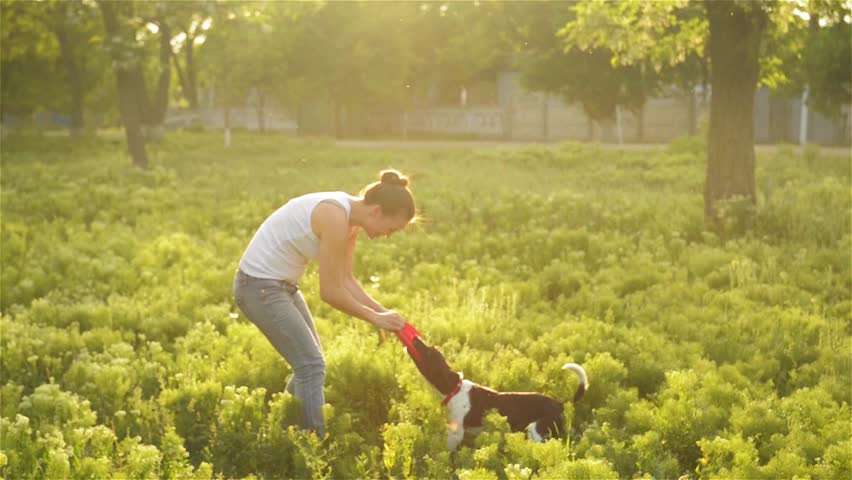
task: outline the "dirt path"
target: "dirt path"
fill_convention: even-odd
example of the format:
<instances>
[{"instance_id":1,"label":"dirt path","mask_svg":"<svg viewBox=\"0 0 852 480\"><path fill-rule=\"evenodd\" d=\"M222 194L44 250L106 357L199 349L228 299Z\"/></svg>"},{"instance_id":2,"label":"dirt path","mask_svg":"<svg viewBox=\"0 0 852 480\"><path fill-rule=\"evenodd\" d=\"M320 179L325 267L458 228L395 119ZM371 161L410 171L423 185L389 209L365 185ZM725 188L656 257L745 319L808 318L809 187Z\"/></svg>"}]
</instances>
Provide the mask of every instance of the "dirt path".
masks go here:
<instances>
[{"instance_id":1,"label":"dirt path","mask_svg":"<svg viewBox=\"0 0 852 480\"><path fill-rule=\"evenodd\" d=\"M400 150L455 150L460 149L465 150L510 148L523 148L535 146L552 147L560 143L520 142L480 141L470 140L336 140L336 146L344 148L350 148ZM668 144L599 144L603 149L634 151L652 151L665 149ZM852 150L848 147L834 147L818 146L821 155L846 156L852 158ZM755 145L756 154L773 154L785 146L773 145ZM802 151L797 146L793 146L793 151Z\"/></svg>"},{"instance_id":2,"label":"dirt path","mask_svg":"<svg viewBox=\"0 0 852 480\"><path fill-rule=\"evenodd\" d=\"M335 145L342 148L370 149L379 150L461 150L525 148L537 146L550 147L559 146L560 142L523 142L476 140L372 140L349 139L335 141ZM616 144L602 143L601 148L612 150L639 151L652 151L665 149L668 144L662 143L658 144L632 143L620 145ZM840 146L817 146L821 155L844 156L852 158L852 148ZM766 145L755 145L756 154L775 154L779 148L785 148L784 145ZM123 132L114 131L98 132L98 137L120 140L124 138ZM64 130L45 132L46 136L67 136L68 132ZM786 149L792 147L793 151L803 152L797 145L787 145Z\"/></svg>"}]
</instances>

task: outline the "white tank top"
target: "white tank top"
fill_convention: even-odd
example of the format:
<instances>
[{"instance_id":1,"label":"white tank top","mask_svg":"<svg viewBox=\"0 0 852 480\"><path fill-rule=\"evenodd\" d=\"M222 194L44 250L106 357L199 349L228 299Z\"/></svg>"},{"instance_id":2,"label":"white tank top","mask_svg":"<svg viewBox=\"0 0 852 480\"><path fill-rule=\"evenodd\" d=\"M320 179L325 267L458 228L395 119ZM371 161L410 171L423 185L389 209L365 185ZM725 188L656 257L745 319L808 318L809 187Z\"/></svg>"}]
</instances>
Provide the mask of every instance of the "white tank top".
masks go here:
<instances>
[{"instance_id":1,"label":"white tank top","mask_svg":"<svg viewBox=\"0 0 852 480\"><path fill-rule=\"evenodd\" d=\"M291 199L267 218L255 234L240 260L239 268L245 273L256 278L283 280L296 284L306 268L309 261L319 257L319 239L312 230L311 217L314 208L320 203L326 201L335 202L343 207L348 221L351 210L351 202L359 199L344 192L319 192L305 195Z\"/></svg>"}]
</instances>

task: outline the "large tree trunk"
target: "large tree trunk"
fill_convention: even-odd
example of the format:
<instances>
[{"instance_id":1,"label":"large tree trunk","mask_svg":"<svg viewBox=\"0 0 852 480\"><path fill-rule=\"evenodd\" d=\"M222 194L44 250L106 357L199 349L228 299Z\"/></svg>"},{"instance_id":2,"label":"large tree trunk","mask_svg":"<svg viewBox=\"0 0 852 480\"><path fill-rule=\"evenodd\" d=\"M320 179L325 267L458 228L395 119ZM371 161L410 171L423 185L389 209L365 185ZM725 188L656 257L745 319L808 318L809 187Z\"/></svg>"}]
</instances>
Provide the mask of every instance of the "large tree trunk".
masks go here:
<instances>
[{"instance_id":1,"label":"large tree trunk","mask_svg":"<svg viewBox=\"0 0 852 480\"><path fill-rule=\"evenodd\" d=\"M135 88L133 76L127 64L127 53L123 49L123 44L130 41L126 38L121 41L111 42L110 52L117 81L120 114L125 128L126 137L129 151L135 165L141 168L147 168L148 162L142 130L142 113L140 106L135 97ZM116 2L106 1L99 3L107 36L111 39L122 36L119 24L117 8L121 5Z\"/></svg>"},{"instance_id":2,"label":"large tree trunk","mask_svg":"<svg viewBox=\"0 0 852 480\"><path fill-rule=\"evenodd\" d=\"M710 30L711 98L707 164L705 186L705 227L717 231L721 228L719 201L741 199L751 207L755 201L755 165L753 119L753 105L759 70L758 56L761 37L767 21L766 14L759 3L737 3L730 1L715 1L703 3L707 10ZM749 218L751 213L743 212Z\"/></svg>"}]
</instances>

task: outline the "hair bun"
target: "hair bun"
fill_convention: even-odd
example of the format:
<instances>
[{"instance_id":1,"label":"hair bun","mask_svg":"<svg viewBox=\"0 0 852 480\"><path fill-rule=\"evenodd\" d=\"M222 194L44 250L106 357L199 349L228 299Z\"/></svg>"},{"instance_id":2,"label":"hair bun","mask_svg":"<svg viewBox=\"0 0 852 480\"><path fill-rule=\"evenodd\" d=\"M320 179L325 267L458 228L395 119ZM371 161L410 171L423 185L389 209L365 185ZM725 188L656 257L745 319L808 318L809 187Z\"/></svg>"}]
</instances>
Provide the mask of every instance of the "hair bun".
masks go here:
<instances>
[{"instance_id":1,"label":"hair bun","mask_svg":"<svg viewBox=\"0 0 852 480\"><path fill-rule=\"evenodd\" d=\"M382 172L381 179L381 183L400 186L405 187L408 185L408 179L405 177L400 175L399 172L392 170L387 170Z\"/></svg>"}]
</instances>

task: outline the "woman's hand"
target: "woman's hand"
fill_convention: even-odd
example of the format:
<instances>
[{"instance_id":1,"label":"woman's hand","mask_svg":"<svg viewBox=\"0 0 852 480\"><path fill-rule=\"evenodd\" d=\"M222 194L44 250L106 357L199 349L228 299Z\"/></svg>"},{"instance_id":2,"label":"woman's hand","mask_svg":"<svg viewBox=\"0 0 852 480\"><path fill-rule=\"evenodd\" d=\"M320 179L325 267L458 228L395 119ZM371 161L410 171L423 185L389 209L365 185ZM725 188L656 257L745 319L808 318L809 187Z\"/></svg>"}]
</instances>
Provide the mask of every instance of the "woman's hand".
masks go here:
<instances>
[{"instance_id":1,"label":"woman's hand","mask_svg":"<svg viewBox=\"0 0 852 480\"><path fill-rule=\"evenodd\" d=\"M397 312L390 310L383 312L376 312L371 322L376 326L383 329L393 331L398 331L402 329L405 323L405 321Z\"/></svg>"}]
</instances>

